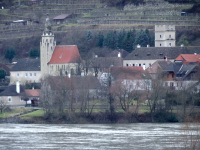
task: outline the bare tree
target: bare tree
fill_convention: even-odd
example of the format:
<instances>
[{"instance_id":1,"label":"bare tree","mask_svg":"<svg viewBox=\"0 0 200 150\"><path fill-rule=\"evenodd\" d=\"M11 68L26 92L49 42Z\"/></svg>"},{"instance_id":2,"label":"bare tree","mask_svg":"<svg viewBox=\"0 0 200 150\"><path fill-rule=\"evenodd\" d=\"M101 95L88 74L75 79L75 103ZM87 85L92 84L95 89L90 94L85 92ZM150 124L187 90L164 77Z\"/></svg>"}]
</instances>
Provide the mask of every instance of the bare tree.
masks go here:
<instances>
[{"instance_id":1,"label":"bare tree","mask_svg":"<svg viewBox=\"0 0 200 150\"><path fill-rule=\"evenodd\" d=\"M0 100L0 107L1 115L7 106L7 102L3 100Z\"/></svg>"}]
</instances>

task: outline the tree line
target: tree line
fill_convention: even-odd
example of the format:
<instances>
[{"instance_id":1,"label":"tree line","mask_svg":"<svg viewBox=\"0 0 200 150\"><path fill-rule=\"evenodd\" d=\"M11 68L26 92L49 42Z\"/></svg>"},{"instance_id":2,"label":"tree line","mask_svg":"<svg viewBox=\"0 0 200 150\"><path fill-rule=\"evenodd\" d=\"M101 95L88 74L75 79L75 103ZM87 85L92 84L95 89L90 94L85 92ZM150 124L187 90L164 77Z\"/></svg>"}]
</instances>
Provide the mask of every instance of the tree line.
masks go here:
<instances>
[{"instance_id":1,"label":"tree line","mask_svg":"<svg viewBox=\"0 0 200 150\"><path fill-rule=\"evenodd\" d=\"M101 32L100 31L98 35L97 46L100 47L107 47L113 49L123 49L129 52L131 52L135 49L138 44L142 47L147 47L147 45L155 46L154 45L154 35L150 33L148 29L136 31L134 27L132 30L125 31L127 30L123 29L118 32L114 30L115 31L108 31L106 35L105 35Z\"/></svg>"}]
</instances>

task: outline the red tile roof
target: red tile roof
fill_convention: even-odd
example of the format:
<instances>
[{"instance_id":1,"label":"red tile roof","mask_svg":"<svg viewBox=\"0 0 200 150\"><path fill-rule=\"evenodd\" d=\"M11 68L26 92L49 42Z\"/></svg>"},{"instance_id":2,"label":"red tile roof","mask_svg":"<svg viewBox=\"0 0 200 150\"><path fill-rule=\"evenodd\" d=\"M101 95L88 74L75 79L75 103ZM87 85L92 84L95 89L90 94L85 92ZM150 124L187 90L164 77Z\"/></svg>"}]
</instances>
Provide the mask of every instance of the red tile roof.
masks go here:
<instances>
[{"instance_id":1,"label":"red tile roof","mask_svg":"<svg viewBox=\"0 0 200 150\"><path fill-rule=\"evenodd\" d=\"M29 97L39 97L41 92L41 90L39 89L33 89L29 90L25 90L26 95Z\"/></svg>"},{"instance_id":2,"label":"red tile roof","mask_svg":"<svg viewBox=\"0 0 200 150\"><path fill-rule=\"evenodd\" d=\"M188 62L199 62L200 60L200 54L181 54L174 60L176 61L180 60L183 61L184 60Z\"/></svg>"},{"instance_id":3,"label":"red tile roof","mask_svg":"<svg viewBox=\"0 0 200 150\"><path fill-rule=\"evenodd\" d=\"M145 72L142 67L112 67L111 69L111 73L115 80L116 79L139 79L143 78L141 76L142 73L146 73Z\"/></svg>"},{"instance_id":4,"label":"red tile roof","mask_svg":"<svg viewBox=\"0 0 200 150\"><path fill-rule=\"evenodd\" d=\"M79 51L77 47L77 45L58 45L60 46L56 46L51 59L49 63L50 64L65 63L77 63L78 60L80 60L80 55Z\"/></svg>"}]
</instances>

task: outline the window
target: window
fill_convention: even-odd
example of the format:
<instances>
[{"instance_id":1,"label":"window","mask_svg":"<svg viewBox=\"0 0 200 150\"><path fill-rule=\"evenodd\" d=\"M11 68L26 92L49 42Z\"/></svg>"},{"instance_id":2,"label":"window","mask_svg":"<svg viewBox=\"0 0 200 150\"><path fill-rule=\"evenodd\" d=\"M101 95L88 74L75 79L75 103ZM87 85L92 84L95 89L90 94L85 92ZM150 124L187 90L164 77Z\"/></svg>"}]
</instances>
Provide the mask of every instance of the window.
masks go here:
<instances>
[{"instance_id":1,"label":"window","mask_svg":"<svg viewBox=\"0 0 200 150\"><path fill-rule=\"evenodd\" d=\"M142 64L145 65L145 63Z\"/></svg>"},{"instance_id":2,"label":"window","mask_svg":"<svg viewBox=\"0 0 200 150\"><path fill-rule=\"evenodd\" d=\"M20 97L20 102L21 102L25 101L21 98L23 97Z\"/></svg>"},{"instance_id":3,"label":"window","mask_svg":"<svg viewBox=\"0 0 200 150\"><path fill-rule=\"evenodd\" d=\"M128 64L125 65L128 66Z\"/></svg>"},{"instance_id":4,"label":"window","mask_svg":"<svg viewBox=\"0 0 200 150\"><path fill-rule=\"evenodd\" d=\"M52 43L52 39L50 39L50 43Z\"/></svg>"},{"instance_id":5,"label":"window","mask_svg":"<svg viewBox=\"0 0 200 150\"><path fill-rule=\"evenodd\" d=\"M132 65L135 66L135 64Z\"/></svg>"},{"instance_id":6,"label":"window","mask_svg":"<svg viewBox=\"0 0 200 150\"><path fill-rule=\"evenodd\" d=\"M169 46L171 46L171 43L169 43Z\"/></svg>"},{"instance_id":7,"label":"window","mask_svg":"<svg viewBox=\"0 0 200 150\"><path fill-rule=\"evenodd\" d=\"M169 35L169 38L171 38L171 35Z\"/></svg>"},{"instance_id":8,"label":"window","mask_svg":"<svg viewBox=\"0 0 200 150\"><path fill-rule=\"evenodd\" d=\"M151 66L151 63L149 63L149 66Z\"/></svg>"},{"instance_id":9,"label":"window","mask_svg":"<svg viewBox=\"0 0 200 150\"><path fill-rule=\"evenodd\" d=\"M138 65L141 66L141 64Z\"/></svg>"},{"instance_id":10,"label":"window","mask_svg":"<svg viewBox=\"0 0 200 150\"><path fill-rule=\"evenodd\" d=\"M174 78L174 73L172 73L172 78Z\"/></svg>"},{"instance_id":11,"label":"window","mask_svg":"<svg viewBox=\"0 0 200 150\"><path fill-rule=\"evenodd\" d=\"M170 87L173 87L174 85L174 83L172 82L170 82Z\"/></svg>"},{"instance_id":12,"label":"window","mask_svg":"<svg viewBox=\"0 0 200 150\"><path fill-rule=\"evenodd\" d=\"M72 67L71 71L71 75L74 75L74 69Z\"/></svg>"},{"instance_id":13,"label":"window","mask_svg":"<svg viewBox=\"0 0 200 150\"><path fill-rule=\"evenodd\" d=\"M161 44L160 45L161 47Z\"/></svg>"},{"instance_id":14,"label":"window","mask_svg":"<svg viewBox=\"0 0 200 150\"><path fill-rule=\"evenodd\" d=\"M160 39L162 37L160 34Z\"/></svg>"},{"instance_id":15,"label":"window","mask_svg":"<svg viewBox=\"0 0 200 150\"><path fill-rule=\"evenodd\" d=\"M32 73L30 73L30 76L32 76Z\"/></svg>"},{"instance_id":16,"label":"window","mask_svg":"<svg viewBox=\"0 0 200 150\"><path fill-rule=\"evenodd\" d=\"M25 77L28 77L28 73L25 73Z\"/></svg>"},{"instance_id":17,"label":"window","mask_svg":"<svg viewBox=\"0 0 200 150\"><path fill-rule=\"evenodd\" d=\"M34 76L36 76L36 73L34 73Z\"/></svg>"},{"instance_id":18,"label":"window","mask_svg":"<svg viewBox=\"0 0 200 150\"><path fill-rule=\"evenodd\" d=\"M8 102L12 102L12 98L10 97L8 97Z\"/></svg>"},{"instance_id":19,"label":"window","mask_svg":"<svg viewBox=\"0 0 200 150\"><path fill-rule=\"evenodd\" d=\"M46 39L46 42L48 42L48 39Z\"/></svg>"},{"instance_id":20,"label":"window","mask_svg":"<svg viewBox=\"0 0 200 150\"><path fill-rule=\"evenodd\" d=\"M19 77L19 73L17 73L17 77Z\"/></svg>"}]
</instances>

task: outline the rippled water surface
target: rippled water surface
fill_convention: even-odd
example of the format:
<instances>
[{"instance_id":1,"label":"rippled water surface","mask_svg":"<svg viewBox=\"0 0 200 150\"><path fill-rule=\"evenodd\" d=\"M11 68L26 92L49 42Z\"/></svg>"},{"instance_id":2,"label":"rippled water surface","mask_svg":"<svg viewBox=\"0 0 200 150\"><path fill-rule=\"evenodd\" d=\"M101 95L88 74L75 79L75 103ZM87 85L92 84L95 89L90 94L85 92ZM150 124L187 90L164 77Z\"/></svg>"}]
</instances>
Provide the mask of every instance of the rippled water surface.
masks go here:
<instances>
[{"instance_id":1,"label":"rippled water surface","mask_svg":"<svg viewBox=\"0 0 200 150\"><path fill-rule=\"evenodd\" d=\"M132 149L137 150L158 150L167 148L172 149L181 149L184 145L184 137L186 133L184 129L185 125L183 124L144 124L128 124L106 125L89 125L85 124L77 125L65 124L67 125L57 125L19 124L0 124L0 150L15 149L15 150L22 149L24 150L29 149L63 149L72 150L76 149L97 150L117 150L115 149L124 150L128 150ZM196 131L192 133L197 134Z\"/></svg>"}]
</instances>

